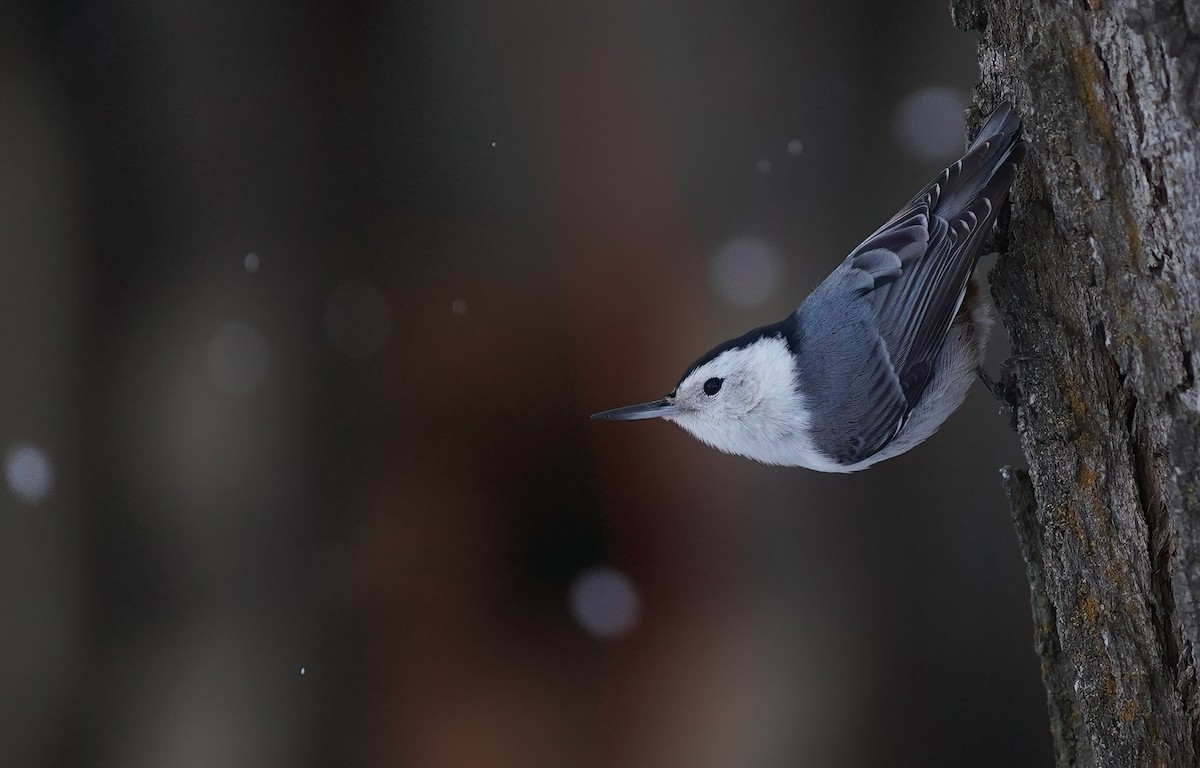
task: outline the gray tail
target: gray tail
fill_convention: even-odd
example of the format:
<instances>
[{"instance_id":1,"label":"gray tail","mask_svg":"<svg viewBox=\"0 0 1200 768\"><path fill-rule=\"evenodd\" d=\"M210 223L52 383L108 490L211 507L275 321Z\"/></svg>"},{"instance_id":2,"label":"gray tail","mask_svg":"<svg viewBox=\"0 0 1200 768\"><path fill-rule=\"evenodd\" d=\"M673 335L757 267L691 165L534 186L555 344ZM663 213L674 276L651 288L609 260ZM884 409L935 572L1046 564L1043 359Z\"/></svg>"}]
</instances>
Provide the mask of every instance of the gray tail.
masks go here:
<instances>
[{"instance_id":1,"label":"gray tail","mask_svg":"<svg viewBox=\"0 0 1200 768\"><path fill-rule=\"evenodd\" d=\"M1005 100L993 111L962 158L946 170L938 181L942 185L941 194L934 210L935 215L951 220L981 197L991 202L991 209L996 212L1003 205L1019 164L1024 159L1027 144L1021 139L1021 123L1011 104Z\"/></svg>"}]
</instances>

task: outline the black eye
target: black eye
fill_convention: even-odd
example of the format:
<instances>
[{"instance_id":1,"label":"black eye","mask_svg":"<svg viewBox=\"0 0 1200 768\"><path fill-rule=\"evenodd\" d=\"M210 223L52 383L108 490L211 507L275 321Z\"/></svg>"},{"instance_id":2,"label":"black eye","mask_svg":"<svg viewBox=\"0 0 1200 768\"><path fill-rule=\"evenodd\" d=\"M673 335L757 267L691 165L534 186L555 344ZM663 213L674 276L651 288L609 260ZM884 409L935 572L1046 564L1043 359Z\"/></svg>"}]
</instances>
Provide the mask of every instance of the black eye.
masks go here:
<instances>
[{"instance_id":1,"label":"black eye","mask_svg":"<svg viewBox=\"0 0 1200 768\"><path fill-rule=\"evenodd\" d=\"M709 379L704 383L703 387L705 394L711 397L716 395L720 390L723 383L723 379L714 377Z\"/></svg>"}]
</instances>

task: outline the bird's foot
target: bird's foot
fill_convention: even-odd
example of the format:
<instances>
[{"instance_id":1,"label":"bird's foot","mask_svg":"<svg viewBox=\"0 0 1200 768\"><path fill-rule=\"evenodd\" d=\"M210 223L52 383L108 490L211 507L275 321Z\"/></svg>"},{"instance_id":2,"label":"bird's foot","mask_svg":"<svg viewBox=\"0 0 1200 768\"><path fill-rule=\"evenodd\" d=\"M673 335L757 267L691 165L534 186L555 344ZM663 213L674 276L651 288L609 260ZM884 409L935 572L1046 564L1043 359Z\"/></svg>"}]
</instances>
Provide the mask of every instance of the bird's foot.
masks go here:
<instances>
[{"instance_id":1,"label":"bird's foot","mask_svg":"<svg viewBox=\"0 0 1200 768\"><path fill-rule=\"evenodd\" d=\"M988 390L1009 416L1009 425L1013 432L1017 431L1017 405L1020 397L1019 388L1013 369L1017 363L1022 363L1037 359L1031 356L1015 355L1005 360L1001 365L1000 377L993 380L981 365L976 367L976 373L981 382Z\"/></svg>"}]
</instances>

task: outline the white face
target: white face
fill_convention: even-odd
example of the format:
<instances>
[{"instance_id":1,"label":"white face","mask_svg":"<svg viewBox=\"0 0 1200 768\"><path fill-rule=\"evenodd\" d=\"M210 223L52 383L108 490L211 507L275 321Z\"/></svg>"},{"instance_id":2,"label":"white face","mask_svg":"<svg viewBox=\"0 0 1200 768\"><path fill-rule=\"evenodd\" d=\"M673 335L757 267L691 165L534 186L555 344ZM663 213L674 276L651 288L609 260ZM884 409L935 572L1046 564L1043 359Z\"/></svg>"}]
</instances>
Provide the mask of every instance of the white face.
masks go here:
<instances>
[{"instance_id":1,"label":"white face","mask_svg":"<svg viewBox=\"0 0 1200 768\"><path fill-rule=\"evenodd\" d=\"M796 464L796 450L811 450L807 436L808 414L796 389L793 355L781 337L767 337L741 348L728 349L689 373L676 389L672 402L679 411L663 417L676 423L702 441L720 450L775 464Z\"/></svg>"}]
</instances>

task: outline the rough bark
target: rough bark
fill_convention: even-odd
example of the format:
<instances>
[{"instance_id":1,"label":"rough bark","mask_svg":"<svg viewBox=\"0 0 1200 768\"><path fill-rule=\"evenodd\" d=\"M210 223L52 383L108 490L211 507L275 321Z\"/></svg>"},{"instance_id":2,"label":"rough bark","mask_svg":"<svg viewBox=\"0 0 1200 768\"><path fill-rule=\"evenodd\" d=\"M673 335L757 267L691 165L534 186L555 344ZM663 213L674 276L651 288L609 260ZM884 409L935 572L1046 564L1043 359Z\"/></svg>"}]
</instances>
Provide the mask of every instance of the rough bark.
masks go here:
<instances>
[{"instance_id":1,"label":"rough bark","mask_svg":"<svg viewBox=\"0 0 1200 768\"><path fill-rule=\"evenodd\" d=\"M1032 151L1014 190L1004 252L993 275L993 294L1017 355L1006 381L1029 471L1005 470L1016 530L1028 565L1035 624L1059 766L1195 766L1200 752L1200 696L1196 668L1200 623L1200 386L1195 378L1200 336L1200 0L955 0L952 7L958 26L981 32L979 108L1010 97L1024 118Z\"/></svg>"}]
</instances>

